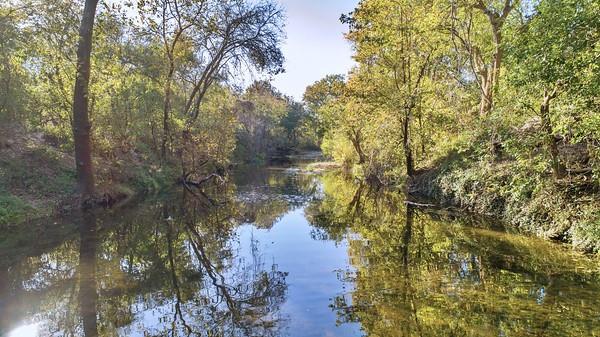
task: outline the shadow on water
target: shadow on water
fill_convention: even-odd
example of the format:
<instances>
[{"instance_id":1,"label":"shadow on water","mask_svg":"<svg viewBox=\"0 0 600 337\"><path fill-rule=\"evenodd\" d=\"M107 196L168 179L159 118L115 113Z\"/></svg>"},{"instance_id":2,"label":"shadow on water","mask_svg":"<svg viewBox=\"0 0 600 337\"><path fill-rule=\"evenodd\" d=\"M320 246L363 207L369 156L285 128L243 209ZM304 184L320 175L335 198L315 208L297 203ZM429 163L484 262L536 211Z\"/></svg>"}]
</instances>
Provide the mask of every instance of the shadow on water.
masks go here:
<instances>
[{"instance_id":1,"label":"shadow on water","mask_svg":"<svg viewBox=\"0 0 600 337\"><path fill-rule=\"evenodd\" d=\"M567 251L552 243L500 231L493 226L468 218L428 211L405 204L403 196L347 181L335 173L312 175L295 168L278 169L246 169L234 175L233 182L208 192L212 201L179 190L114 214L93 214L57 221L43 230L41 224L32 224L23 232L10 231L0 236L0 336L419 336L600 336L600 280L597 261Z\"/></svg>"}]
</instances>

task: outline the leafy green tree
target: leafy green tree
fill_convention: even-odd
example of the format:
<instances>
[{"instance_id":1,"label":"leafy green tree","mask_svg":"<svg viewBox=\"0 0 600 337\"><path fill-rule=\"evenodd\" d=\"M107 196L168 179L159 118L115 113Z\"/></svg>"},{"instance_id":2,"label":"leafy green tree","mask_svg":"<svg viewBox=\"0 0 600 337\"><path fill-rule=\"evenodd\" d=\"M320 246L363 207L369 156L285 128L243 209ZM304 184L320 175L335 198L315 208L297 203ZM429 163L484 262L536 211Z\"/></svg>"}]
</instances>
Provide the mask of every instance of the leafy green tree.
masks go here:
<instances>
[{"instance_id":1,"label":"leafy green tree","mask_svg":"<svg viewBox=\"0 0 600 337\"><path fill-rule=\"evenodd\" d=\"M318 135L321 140L326 133L333 129L336 121L334 113L329 111L329 105L335 104L335 101L339 99L343 96L345 89L345 75L329 75L322 79L312 84L307 87L303 96L303 101L315 120Z\"/></svg>"},{"instance_id":2,"label":"leafy green tree","mask_svg":"<svg viewBox=\"0 0 600 337\"><path fill-rule=\"evenodd\" d=\"M275 154L276 149L282 147L281 138L277 137L285 133L281 123L285 117L287 112L287 104L283 96L267 81L257 81L247 88L241 100L237 105L237 116L241 126L238 135L238 157L242 158L245 162L263 162Z\"/></svg>"},{"instance_id":3,"label":"leafy green tree","mask_svg":"<svg viewBox=\"0 0 600 337\"><path fill-rule=\"evenodd\" d=\"M599 60L597 42L600 36L600 24L597 19L600 14L600 5L594 1L543 0L539 2L526 22L516 28L509 51L510 55L512 80L515 85L522 88L521 95L527 106L538 106L536 113L540 119L553 174L556 179L563 178L566 173L566 169L559 156L560 131L572 130L574 141L589 141L593 144L594 135L588 133L592 130L586 128L598 122L598 115L590 112L598 110L597 94L600 89ZM558 111L551 110L552 102L557 99L575 104L561 104Z\"/></svg>"},{"instance_id":4,"label":"leafy green tree","mask_svg":"<svg viewBox=\"0 0 600 337\"><path fill-rule=\"evenodd\" d=\"M436 84L428 79L435 75L436 66L443 58L444 46L448 44L447 37L440 33L444 18L443 9L438 3L427 1L362 1L351 16L342 19L351 25L348 37L355 45L355 58L360 64L362 69L356 71L350 79L350 90L353 94L374 107L388 111L396 125L403 151L404 161L407 176L414 176L416 167L413 130L417 111L427 94L432 91L431 85Z\"/></svg>"},{"instance_id":5,"label":"leafy green tree","mask_svg":"<svg viewBox=\"0 0 600 337\"><path fill-rule=\"evenodd\" d=\"M457 50L461 50L467 54L469 68L475 77L477 85L481 94L479 114L484 117L491 112L494 101L494 95L499 82L504 53L503 35L505 28L505 24L508 20L511 13L520 4L519 0L469 0L465 1L452 1L450 31L453 38L453 43Z\"/></svg>"},{"instance_id":6,"label":"leafy green tree","mask_svg":"<svg viewBox=\"0 0 600 337\"><path fill-rule=\"evenodd\" d=\"M282 11L274 2L221 1L201 0L195 1L161 0L159 1L141 1L138 6L140 16L145 24L142 29L147 31L164 46L165 69L163 77L164 86L163 131L161 150L163 158L167 155L167 144L172 137L170 128L173 90L172 83L176 75L187 84L185 94L182 98L184 102L178 110L188 128L199 118L203 98L213 83L226 80L247 65L253 69L276 74L282 70L283 57L279 47L282 36L281 26Z\"/></svg>"},{"instance_id":7,"label":"leafy green tree","mask_svg":"<svg viewBox=\"0 0 600 337\"><path fill-rule=\"evenodd\" d=\"M0 89L0 118L6 121L16 120L20 120L26 111L28 77L26 71L23 67L23 61L25 57L24 49L24 44L28 37L27 32L19 28L20 24L24 19L21 13L13 8L5 5L0 5L0 35L2 38L0 42Z\"/></svg>"}]
</instances>

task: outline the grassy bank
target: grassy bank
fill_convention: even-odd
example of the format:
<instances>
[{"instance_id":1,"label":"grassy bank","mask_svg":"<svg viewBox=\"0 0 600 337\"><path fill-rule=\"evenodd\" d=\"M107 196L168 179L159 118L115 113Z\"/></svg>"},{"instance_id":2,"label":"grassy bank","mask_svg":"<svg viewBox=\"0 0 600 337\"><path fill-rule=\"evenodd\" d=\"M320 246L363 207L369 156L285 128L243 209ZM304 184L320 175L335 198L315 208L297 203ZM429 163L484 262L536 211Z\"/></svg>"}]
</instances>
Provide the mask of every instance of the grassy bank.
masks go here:
<instances>
[{"instance_id":1,"label":"grassy bank","mask_svg":"<svg viewBox=\"0 0 600 337\"><path fill-rule=\"evenodd\" d=\"M493 216L525 232L549 239L558 240L569 243L576 249L594 252L600 252L600 198L598 183L586 176L571 176L557 181L551 178L548 172L540 172L532 168L530 163L523 163L508 159L497 161L486 160L472 153L454 153L439 161L435 168L422 173L413 180L410 188L411 192L435 199L444 205L455 206L472 212Z\"/></svg>"},{"instance_id":2,"label":"grassy bank","mask_svg":"<svg viewBox=\"0 0 600 337\"><path fill-rule=\"evenodd\" d=\"M18 127L2 128L0 143L0 226L11 226L33 219L71 212L77 203L73 198L76 181L75 177L74 160L71 154L45 140L42 134L29 133ZM176 179L177 169L166 167L160 168L155 164L156 160L138 153L130 152L109 158L94 157L97 174L98 191L101 197L110 199L114 202L122 202L138 194L156 192L172 184Z\"/></svg>"}]
</instances>

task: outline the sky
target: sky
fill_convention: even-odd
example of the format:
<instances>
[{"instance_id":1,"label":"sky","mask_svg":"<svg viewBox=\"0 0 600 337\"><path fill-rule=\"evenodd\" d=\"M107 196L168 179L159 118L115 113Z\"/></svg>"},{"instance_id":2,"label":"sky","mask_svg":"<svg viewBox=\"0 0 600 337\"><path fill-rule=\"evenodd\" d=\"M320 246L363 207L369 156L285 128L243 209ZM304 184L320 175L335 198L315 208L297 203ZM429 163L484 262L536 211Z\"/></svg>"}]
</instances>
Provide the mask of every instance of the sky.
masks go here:
<instances>
[{"instance_id":1,"label":"sky","mask_svg":"<svg viewBox=\"0 0 600 337\"><path fill-rule=\"evenodd\" d=\"M279 91L296 99L301 100L306 87L329 74L346 74L353 66L351 45L343 37L348 28L339 21L341 14L353 11L359 0L279 0L280 4L286 9L287 21L286 27L287 39L282 48L286 59L285 67L286 72L274 77L273 84Z\"/></svg>"}]
</instances>

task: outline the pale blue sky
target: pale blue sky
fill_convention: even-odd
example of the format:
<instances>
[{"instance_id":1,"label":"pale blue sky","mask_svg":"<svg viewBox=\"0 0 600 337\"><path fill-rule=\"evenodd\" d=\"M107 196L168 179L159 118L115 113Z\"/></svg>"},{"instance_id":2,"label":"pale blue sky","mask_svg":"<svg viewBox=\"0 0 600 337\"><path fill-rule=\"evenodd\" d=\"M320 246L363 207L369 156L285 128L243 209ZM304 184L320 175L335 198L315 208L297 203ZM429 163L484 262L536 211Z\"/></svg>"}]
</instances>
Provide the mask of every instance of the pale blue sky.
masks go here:
<instances>
[{"instance_id":1,"label":"pale blue sky","mask_svg":"<svg viewBox=\"0 0 600 337\"><path fill-rule=\"evenodd\" d=\"M282 93L293 96L300 101L307 86L329 74L347 73L353 65L351 46L344 38L343 34L348 28L339 21L340 14L353 11L359 0L278 0L286 10L287 16L287 23L286 27L287 37L283 50L286 61L285 66L286 72L275 77L273 83Z\"/></svg>"}]
</instances>

